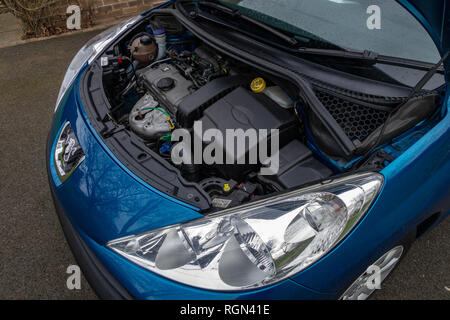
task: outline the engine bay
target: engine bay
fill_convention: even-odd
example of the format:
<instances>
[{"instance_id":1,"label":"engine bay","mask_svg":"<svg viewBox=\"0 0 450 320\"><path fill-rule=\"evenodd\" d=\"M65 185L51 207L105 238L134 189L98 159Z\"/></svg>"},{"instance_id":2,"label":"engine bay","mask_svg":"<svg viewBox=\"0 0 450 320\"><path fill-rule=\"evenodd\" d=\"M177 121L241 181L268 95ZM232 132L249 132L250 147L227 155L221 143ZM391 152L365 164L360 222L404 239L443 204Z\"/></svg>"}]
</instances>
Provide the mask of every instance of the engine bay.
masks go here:
<instances>
[{"instance_id":1,"label":"engine bay","mask_svg":"<svg viewBox=\"0 0 450 320\"><path fill-rule=\"evenodd\" d=\"M160 189L204 210L222 210L273 194L324 180L344 171L345 166L357 159L357 152L349 156L340 152L320 121L290 81L246 64L206 44L187 29L172 15L158 11L148 17L117 43L106 50L98 60L92 74L96 73L108 103L102 115L97 109L95 117L100 124L98 128L104 139L113 137L126 148L126 153L134 155L137 164L147 165L149 172L161 179ZM197 122L201 124L203 132L210 129L226 138L228 130L256 131L278 129L278 170L268 175L261 174L261 169L268 166L259 159L250 161L252 151L261 149L264 142L271 146L271 136L259 138L252 144L250 140L235 140L235 149L226 148L225 142L215 138L202 142L200 147L192 144L189 149L201 148L201 152L213 145L226 158L235 161L218 164L192 161L188 163L174 163L171 153L180 142L172 140L175 130L183 129L195 138L203 139L194 128ZM318 85L314 87L316 96L356 148L376 133L397 105L403 101L404 97L373 103L346 96ZM386 161L379 152L366 163L381 169ZM428 102L434 106L436 97L427 95ZM183 158L189 153L184 149ZM194 159L195 155L190 153L189 158ZM177 178L179 182L171 184Z\"/></svg>"}]
</instances>

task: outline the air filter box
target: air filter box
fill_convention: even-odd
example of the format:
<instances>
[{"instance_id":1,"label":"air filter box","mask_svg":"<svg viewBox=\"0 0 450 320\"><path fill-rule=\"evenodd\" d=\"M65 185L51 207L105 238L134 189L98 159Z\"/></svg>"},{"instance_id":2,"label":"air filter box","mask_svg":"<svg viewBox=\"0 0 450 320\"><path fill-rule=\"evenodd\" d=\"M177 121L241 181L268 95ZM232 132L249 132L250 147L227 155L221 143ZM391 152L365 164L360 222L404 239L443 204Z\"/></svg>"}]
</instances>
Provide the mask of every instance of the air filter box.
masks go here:
<instances>
[{"instance_id":1,"label":"air filter box","mask_svg":"<svg viewBox=\"0 0 450 320\"><path fill-rule=\"evenodd\" d=\"M275 185L279 190L287 189L303 185L312 182L324 179L332 175L332 171L318 160L314 158L312 151L310 150L298 140L293 140L280 149L279 162L279 169L277 173L273 175L269 175L261 176L261 179L268 181Z\"/></svg>"}]
</instances>

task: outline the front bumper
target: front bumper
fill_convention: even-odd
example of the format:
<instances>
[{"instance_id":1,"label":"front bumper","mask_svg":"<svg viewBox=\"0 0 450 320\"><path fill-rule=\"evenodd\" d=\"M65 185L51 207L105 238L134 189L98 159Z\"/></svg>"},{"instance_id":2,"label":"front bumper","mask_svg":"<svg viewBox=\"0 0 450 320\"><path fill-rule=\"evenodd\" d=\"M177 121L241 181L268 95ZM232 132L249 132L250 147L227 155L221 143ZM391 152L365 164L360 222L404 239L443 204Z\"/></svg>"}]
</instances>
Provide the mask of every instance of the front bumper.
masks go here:
<instances>
[{"instance_id":1,"label":"front bumper","mask_svg":"<svg viewBox=\"0 0 450 320\"><path fill-rule=\"evenodd\" d=\"M109 300L131 300L135 298L115 277L100 260L96 255L109 249L104 248L75 228L70 221L63 207L55 195L51 181L50 188L56 211L67 241L76 260L89 284L99 298ZM220 294L204 292L203 294L199 294L200 290L195 289L173 283L173 288L167 284L172 282L151 274L147 271L142 269L137 272L143 276L148 276L145 282L135 282L132 290L137 294L138 299L256 299L280 299L284 297L286 299L292 298L291 293L296 293L297 297L301 297L305 299L329 299L333 297L329 295L323 295L303 287L291 281L277 289L267 292L235 294ZM114 253L110 252L102 257L120 266L117 260L123 260L120 256L113 257ZM135 265L134 267L129 269L129 275L132 279L137 274L135 269L141 269ZM122 274L128 275L126 266L122 266ZM147 287L146 292L140 291L141 287ZM187 288L186 292L179 291L182 287Z\"/></svg>"},{"instance_id":2,"label":"front bumper","mask_svg":"<svg viewBox=\"0 0 450 320\"><path fill-rule=\"evenodd\" d=\"M50 186L55 208L64 233L67 241L76 260L89 284L99 298L109 300L130 300L135 299L128 291L105 266L99 259L96 254L88 244L88 240L93 244L93 239L86 240L86 235L80 233L71 223L59 200L56 197L52 188ZM325 294L320 294L299 285L291 281L287 281L288 285L281 286L281 293L280 288L260 294L251 293L237 294L225 294L222 296L212 293L211 296L206 292L200 297L197 292L194 296L190 291L181 293L179 288L185 286L177 285L173 291L163 283L171 281L162 280L162 287L167 287L163 290L157 289L156 292L150 291L143 296L139 294L138 299L246 299L281 299L283 296L287 299L292 297L285 294L294 292L304 299L329 299L333 297ZM149 279L146 284L152 283L152 277L149 273ZM158 287L159 283L154 281L154 287ZM134 271L130 269L130 275L132 276ZM136 285L142 285L143 283L136 283ZM148 272L142 270L141 273ZM121 259L118 255L116 258ZM98 244L93 247L100 246Z\"/></svg>"},{"instance_id":3,"label":"front bumper","mask_svg":"<svg viewBox=\"0 0 450 320\"><path fill-rule=\"evenodd\" d=\"M55 196L53 190L51 190L52 196L54 202L55 210L57 214L67 241L74 255L77 262L82 270L85 277L96 294L102 299L111 300L129 300L133 299L129 292L123 287L98 259L76 230L72 225L58 200Z\"/></svg>"}]
</instances>

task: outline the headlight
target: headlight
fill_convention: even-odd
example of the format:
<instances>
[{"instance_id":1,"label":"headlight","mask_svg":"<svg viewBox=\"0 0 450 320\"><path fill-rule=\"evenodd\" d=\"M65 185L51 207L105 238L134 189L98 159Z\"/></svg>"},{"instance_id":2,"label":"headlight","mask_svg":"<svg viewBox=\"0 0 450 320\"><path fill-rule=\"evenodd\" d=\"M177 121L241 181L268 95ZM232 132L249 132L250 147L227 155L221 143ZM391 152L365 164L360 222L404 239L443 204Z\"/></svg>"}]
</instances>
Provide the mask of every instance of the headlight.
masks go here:
<instances>
[{"instance_id":1,"label":"headlight","mask_svg":"<svg viewBox=\"0 0 450 320\"><path fill-rule=\"evenodd\" d=\"M102 32L87 42L78 52L74 57L67 70L61 86L59 92L54 112L58 109L58 107L68 88L69 88L83 66L87 63L91 63L96 56L120 34L137 20L140 17L134 17Z\"/></svg>"},{"instance_id":2,"label":"headlight","mask_svg":"<svg viewBox=\"0 0 450 320\"><path fill-rule=\"evenodd\" d=\"M378 194L383 182L383 177L376 173L368 173L360 175L343 178L326 184L317 185L211 215L197 220L127 237L109 242L107 246L124 257L145 268L168 278L196 287L215 290L244 290L269 285L287 278L312 264L332 249L358 222Z\"/></svg>"},{"instance_id":3,"label":"headlight","mask_svg":"<svg viewBox=\"0 0 450 320\"><path fill-rule=\"evenodd\" d=\"M57 174L61 182L64 182L71 174L80 164L84 159L85 155L81 147L69 122L66 122L57 138L56 144L54 152L54 162Z\"/></svg>"}]
</instances>

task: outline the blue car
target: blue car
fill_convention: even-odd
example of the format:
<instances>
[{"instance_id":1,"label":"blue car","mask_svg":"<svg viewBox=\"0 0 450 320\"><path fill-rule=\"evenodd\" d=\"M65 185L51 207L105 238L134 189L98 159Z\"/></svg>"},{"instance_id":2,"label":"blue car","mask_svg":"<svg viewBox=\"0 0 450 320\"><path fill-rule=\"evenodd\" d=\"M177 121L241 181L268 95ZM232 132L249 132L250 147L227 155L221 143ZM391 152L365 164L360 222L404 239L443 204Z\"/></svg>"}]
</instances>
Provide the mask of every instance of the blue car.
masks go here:
<instances>
[{"instance_id":1,"label":"blue car","mask_svg":"<svg viewBox=\"0 0 450 320\"><path fill-rule=\"evenodd\" d=\"M450 215L450 127L448 78L450 39L450 5L449 1L389 0L291 0L277 1L221 0L213 1L167 1L94 37L76 54L67 71L59 93L46 148L49 182L55 205L65 236L84 274L99 297L107 299L366 299L371 295L405 255L412 242Z\"/></svg>"}]
</instances>

